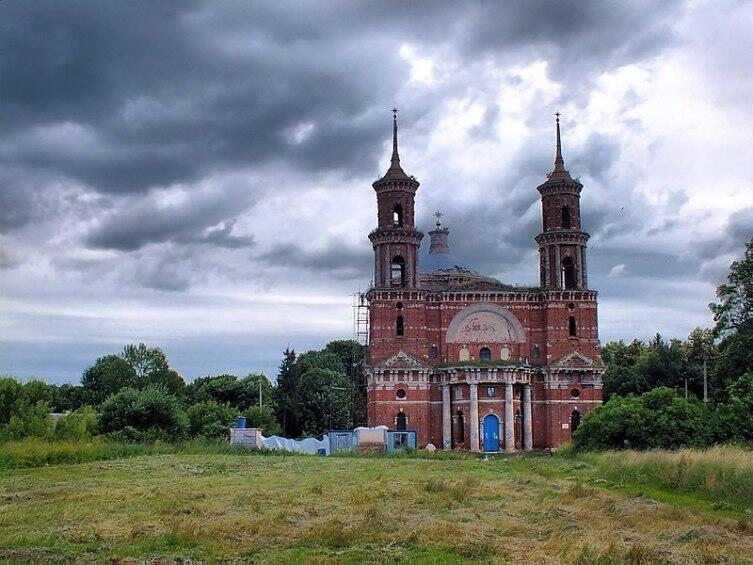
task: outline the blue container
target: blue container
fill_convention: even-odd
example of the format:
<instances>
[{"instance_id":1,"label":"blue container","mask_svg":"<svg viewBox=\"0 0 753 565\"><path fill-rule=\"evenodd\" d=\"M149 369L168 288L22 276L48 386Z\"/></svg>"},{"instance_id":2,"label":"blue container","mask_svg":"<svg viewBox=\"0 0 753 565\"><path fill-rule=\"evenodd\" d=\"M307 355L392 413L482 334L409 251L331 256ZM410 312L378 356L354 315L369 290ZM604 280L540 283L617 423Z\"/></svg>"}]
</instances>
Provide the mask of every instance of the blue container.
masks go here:
<instances>
[{"instance_id":1,"label":"blue container","mask_svg":"<svg viewBox=\"0 0 753 565\"><path fill-rule=\"evenodd\" d=\"M240 428L241 429L246 428L246 417L242 416L239 416L236 421L236 428Z\"/></svg>"},{"instance_id":2,"label":"blue container","mask_svg":"<svg viewBox=\"0 0 753 565\"><path fill-rule=\"evenodd\" d=\"M324 448L318 448L317 451L317 455L322 457L325 456L326 456L326 449Z\"/></svg>"}]
</instances>

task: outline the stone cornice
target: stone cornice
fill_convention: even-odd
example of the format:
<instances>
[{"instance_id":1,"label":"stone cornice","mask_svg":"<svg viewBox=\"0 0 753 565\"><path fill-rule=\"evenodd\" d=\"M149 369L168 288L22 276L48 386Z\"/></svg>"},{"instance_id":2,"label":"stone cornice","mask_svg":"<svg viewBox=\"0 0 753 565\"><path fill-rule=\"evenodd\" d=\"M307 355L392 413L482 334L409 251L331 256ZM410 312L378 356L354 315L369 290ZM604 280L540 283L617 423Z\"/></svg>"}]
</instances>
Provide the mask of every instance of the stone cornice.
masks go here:
<instances>
[{"instance_id":1,"label":"stone cornice","mask_svg":"<svg viewBox=\"0 0 753 565\"><path fill-rule=\"evenodd\" d=\"M419 245L424 235L422 232L414 228L397 227L377 228L368 235L373 244L384 243L403 243Z\"/></svg>"},{"instance_id":2,"label":"stone cornice","mask_svg":"<svg viewBox=\"0 0 753 565\"><path fill-rule=\"evenodd\" d=\"M590 237L589 234L580 230L553 230L538 234L535 238L536 243L540 246L551 244L568 244L585 245Z\"/></svg>"}]
</instances>

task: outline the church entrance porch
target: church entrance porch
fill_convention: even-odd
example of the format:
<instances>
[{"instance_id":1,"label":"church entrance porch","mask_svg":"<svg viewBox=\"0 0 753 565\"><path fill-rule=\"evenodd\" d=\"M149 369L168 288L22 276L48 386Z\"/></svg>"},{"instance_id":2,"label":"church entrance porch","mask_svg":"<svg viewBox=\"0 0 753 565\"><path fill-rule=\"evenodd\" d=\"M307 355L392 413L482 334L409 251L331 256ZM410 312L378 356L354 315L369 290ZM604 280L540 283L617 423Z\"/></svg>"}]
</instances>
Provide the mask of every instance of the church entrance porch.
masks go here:
<instances>
[{"instance_id":1,"label":"church entrance porch","mask_svg":"<svg viewBox=\"0 0 753 565\"><path fill-rule=\"evenodd\" d=\"M484 390L497 390L491 385L500 384L496 380L479 379L479 382L461 383L447 383L442 386L442 444L444 449L468 448L472 451L498 451L504 447L504 451L533 450L532 410L531 385L527 382L514 383L509 381L503 383L504 394L500 400L483 399L484 410L480 414L479 385ZM468 391L468 400L462 400L463 409L454 409L451 399L459 397L463 390ZM491 402L497 403L496 414L492 413ZM494 393L487 393L488 397L493 397ZM466 425L469 434L465 435ZM455 389L459 389L457 397Z\"/></svg>"}]
</instances>

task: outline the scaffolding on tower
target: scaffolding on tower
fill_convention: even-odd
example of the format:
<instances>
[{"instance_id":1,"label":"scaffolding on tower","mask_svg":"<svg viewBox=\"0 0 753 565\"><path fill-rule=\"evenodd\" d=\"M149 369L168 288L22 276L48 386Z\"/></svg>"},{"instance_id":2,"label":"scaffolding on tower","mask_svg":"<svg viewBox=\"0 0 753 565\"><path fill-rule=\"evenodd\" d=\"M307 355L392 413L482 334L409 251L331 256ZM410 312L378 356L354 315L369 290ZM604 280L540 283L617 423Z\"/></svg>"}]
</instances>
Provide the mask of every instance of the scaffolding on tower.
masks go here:
<instances>
[{"instance_id":1,"label":"scaffolding on tower","mask_svg":"<svg viewBox=\"0 0 753 565\"><path fill-rule=\"evenodd\" d=\"M368 346L369 332L369 308L367 300L364 293L360 292L353 293L353 339L360 344L364 346Z\"/></svg>"}]
</instances>

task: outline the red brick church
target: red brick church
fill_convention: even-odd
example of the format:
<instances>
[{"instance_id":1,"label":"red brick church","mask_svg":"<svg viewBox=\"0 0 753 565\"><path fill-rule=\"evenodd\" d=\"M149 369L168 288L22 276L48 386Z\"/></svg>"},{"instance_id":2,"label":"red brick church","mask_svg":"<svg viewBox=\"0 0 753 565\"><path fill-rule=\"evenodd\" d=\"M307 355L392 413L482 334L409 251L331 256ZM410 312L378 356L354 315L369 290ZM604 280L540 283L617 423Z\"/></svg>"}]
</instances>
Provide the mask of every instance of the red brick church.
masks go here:
<instances>
[{"instance_id":1,"label":"red brick church","mask_svg":"<svg viewBox=\"0 0 753 565\"><path fill-rule=\"evenodd\" d=\"M587 233L581 230L580 199L581 183L571 177L562 158L559 115L556 124L556 153L553 170L538 188L542 206L542 232L534 238L539 250L540 286L522 287L509 285L456 264L449 253L448 232L438 213L427 257L418 257L423 234L414 225L414 200L420 182L403 171L398 152L396 111L393 120L393 149L390 168L373 186L377 195L378 227L369 234L375 255L374 282L366 296L369 309L369 337L366 373L369 426L385 425L392 429L416 430L418 446L432 444L440 448L492 451L552 448L568 440L583 416L602 401L602 373L597 317L597 292L588 288L586 256Z\"/></svg>"}]
</instances>

